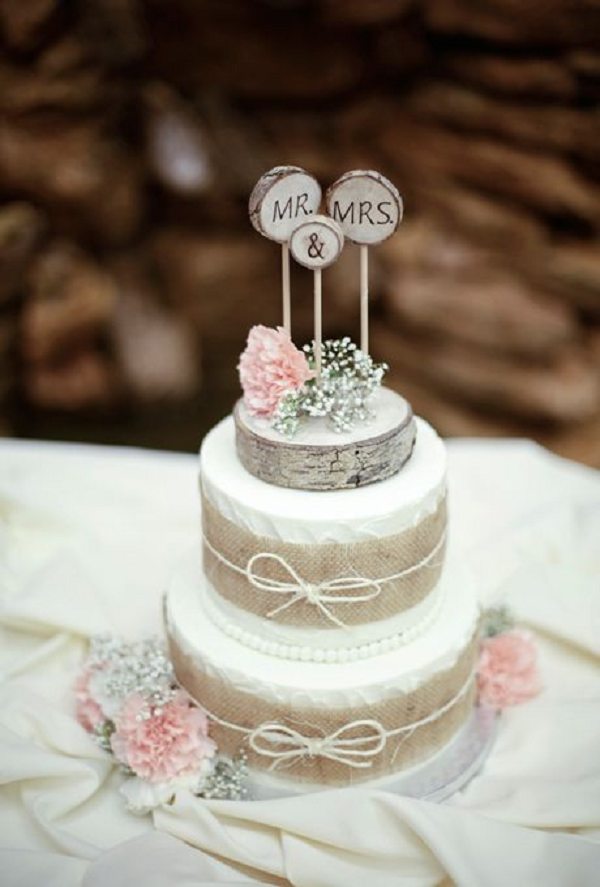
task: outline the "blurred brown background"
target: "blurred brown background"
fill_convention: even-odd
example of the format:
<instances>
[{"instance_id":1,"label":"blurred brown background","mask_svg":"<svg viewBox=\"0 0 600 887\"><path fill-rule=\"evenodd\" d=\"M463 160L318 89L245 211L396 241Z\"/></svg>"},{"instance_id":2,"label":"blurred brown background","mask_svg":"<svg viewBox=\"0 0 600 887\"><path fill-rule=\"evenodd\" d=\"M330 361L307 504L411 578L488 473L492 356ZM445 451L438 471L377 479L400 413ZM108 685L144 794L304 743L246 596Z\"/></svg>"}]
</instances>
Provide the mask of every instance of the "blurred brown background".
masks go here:
<instances>
[{"instance_id":1,"label":"blurred brown background","mask_svg":"<svg viewBox=\"0 0 600 887\"><path fill-rule=\"evenodd\" d=\"M246 216L247 195L258 176L275 163L296 163L316 174L324 187L349 168L378 168L395 182L405 199L405 221L395 237L372 252L373 352L392 365L391 380L444 434L530 435L565 455L600 465L600 125L600 6L596 0L270 0L2 0L0 83L0 433L193 449L209 426L228 411L238 392L235 365L250 324L279 322L279 250L252 231ZM326 334L358 333L357 258L350 247L324 280ZM310 274L295 269L293 329L298 344L310 335Z\"/></svg>"}]
</instances>

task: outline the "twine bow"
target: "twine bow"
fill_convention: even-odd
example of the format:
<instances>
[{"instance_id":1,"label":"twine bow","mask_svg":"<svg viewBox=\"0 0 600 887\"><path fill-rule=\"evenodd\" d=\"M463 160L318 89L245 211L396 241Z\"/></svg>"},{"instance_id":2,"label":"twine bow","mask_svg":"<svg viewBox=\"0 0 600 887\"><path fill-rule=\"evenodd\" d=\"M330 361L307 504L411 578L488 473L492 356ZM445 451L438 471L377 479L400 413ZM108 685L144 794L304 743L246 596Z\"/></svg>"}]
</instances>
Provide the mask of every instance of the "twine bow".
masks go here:
<instances>
[{"instance_id":1,"label":"twine bow","mask_svg":"<svg viewBox=\"0 0 600 887\"><path fill-rule=\"evenodd\" d=\"M307 737L289 726L277 723L263 723L249 734L249 744L252 750L258 754L272 759L271 771L283 765L290 765L300 759L320 757L346 765L353 768L368 768L372 766L372 758L376 757L385 747L387 740L387 733L380 723L374 720L357 720L343 726L329 735ZM351 736L352 732L361 728L367 728L369 732L363 736Z\"/></svg>"},{"instance_id":2,"label":"twine bow","mask_svg":"<svg viewBox=\"0 0 600 887\"><path fill-rule=\"evenodd\" d=\"M381 593L381 587L377 581L357 576L341 577L316 583L307 582L283 557L273 553L263 552L251 557L245 570L249 582L255 587L261 590L284 595L290 595L289 599L266 614L267 618L271 618L299 601L304 600L317 607L324 616L341 628L347 629L349 627L331 611L327 604L340 604L370 601ZM277 562L292 578L288 582L270 578L256 573L255 568L262 559ZM370 590L362 594L340 595L337 591L348 591L366 587Z\"/></svg>"}]
</instances>

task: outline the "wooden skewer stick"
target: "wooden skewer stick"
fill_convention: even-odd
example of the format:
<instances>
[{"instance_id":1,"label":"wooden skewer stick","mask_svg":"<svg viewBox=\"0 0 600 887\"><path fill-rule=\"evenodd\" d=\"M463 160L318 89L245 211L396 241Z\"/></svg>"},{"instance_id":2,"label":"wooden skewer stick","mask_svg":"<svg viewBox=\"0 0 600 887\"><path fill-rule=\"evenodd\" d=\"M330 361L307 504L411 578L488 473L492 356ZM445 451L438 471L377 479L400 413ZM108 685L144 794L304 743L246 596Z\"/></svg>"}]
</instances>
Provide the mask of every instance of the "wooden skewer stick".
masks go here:
<instances>
[{"instance_id":1,"label":"wooden skewer stick","mask_svg":"<svg viewBox=\"0 0 600 887\"><path fill-rule=\"evenodd\" d=\"M329 217L315 214L312 219L302 223L293 231L290 241L291 254L298 263L313 271L314 315L314 346L313 351L316 383L320 384L322 371L322 270L337 260L343 248L344 236L340 226Z\"/></svg>"},{"instance_id":2,"label":"wooden skewer stick","mask_svg":"<svg viewBox=\"0 0 600 887\"><path fill-rule=\"evenodd\" d=\"M368 270L368 246L364 245L360 245L360 299L361 349L364 354L369 354L369 293Z\"/></svg>"},{"instance_id":3,"label":"wooden skewer stick","mask_svg":"<svg viewBox=\"0 0 600 887\"><path fill-rule=\"evenodd\" d=\"M282 309L283 327L291 338L291 295L290 272L290 268L289 247L287 241L281 246L282 260Z\"/></svg>"},{"instance_id":4,"label":"wooden skewer stick","mask_svg":"<svg viewBox=\"0 0 600 887\"><path fill-rule=\"evenodd\" d=\"M403 207L401 197L393 184L378 172L371 170L354 170L344 174L329 187L326 196L327 211L332 218L339 223L346 238L360 247L360 305L361 349L364 354L369 354L369 324L368 303L369 293L368 270L368 247L382 242L395 232L402 218Z\"/></svg>"},{"instance_id":5,"label":"wooden skewer stick","mask_svg":"<svg viewBox=\"0 0 600 887\"><path fill-rule=\"evenodd\" d=\"M318 210L321 199L321 189L317 181L302 168L290 166L277 166L265 173L256 184L249 198L249 214L252 225L259 233L281 245L282 317L283 328L291 336L291 298L289 244L290 237L298 224L312 217Z\"/></svg>"},{"instance_id":6,"label":"wooden skewer stick","mask_svg":"<svg viewBox=\"0 0 600 887\"><path fill-rule=\"evenodd\" d=\"M314 269L314 347L315 375L317 384L319 384L321 379L322 361L322 277L321 268Z\"/></svg>"}]
</instances>

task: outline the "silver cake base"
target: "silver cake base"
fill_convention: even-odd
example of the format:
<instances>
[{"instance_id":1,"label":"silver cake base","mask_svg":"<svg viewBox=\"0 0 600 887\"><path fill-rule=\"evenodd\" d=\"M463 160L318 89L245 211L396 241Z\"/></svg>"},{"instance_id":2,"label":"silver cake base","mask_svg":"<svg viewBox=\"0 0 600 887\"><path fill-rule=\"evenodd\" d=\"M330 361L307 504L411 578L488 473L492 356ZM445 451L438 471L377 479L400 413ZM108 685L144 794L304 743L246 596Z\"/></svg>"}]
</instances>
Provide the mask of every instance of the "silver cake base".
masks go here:
<instances>
[{"instance_id":1,"label":"silver cake base","mask_svg":"<svg viewBox=\"0 0 600 887\"><path fill-rule=\"evenodd\" d=\"M490 709L476 707L468 721L448 745L432 758L415 767L390 777L356 783L356 787L389 791L403 796L438 802L446 800L462 788L478 773L491 749L496 735L498 716ZM285 780L281 773L274 777L262 771L250 771L248 782L249 795L252 800L266 800L326 790L326 786L301 786Z\"/></svg>"}]
</instances>

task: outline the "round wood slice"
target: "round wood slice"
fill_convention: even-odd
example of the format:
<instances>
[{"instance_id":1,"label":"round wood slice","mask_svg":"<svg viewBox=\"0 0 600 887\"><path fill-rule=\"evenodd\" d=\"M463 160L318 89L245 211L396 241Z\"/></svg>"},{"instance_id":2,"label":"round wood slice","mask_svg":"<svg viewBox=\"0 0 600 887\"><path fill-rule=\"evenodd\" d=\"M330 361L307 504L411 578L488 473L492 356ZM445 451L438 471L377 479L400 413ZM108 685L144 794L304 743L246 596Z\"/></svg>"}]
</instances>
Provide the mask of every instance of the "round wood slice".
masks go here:
<instances>
[{"instance_id":1,"label":"round wood slice","mask_svg":"<svg viewBox=\"0 0 600 887\"><path fill-rule=\"evenodd\" d=\"M397 229L403 214L403 203L399 192L390 180L374 170L354 170L344 174L330 186L326 194L327 211L332 218L339 223L347 239L357 244L371 246L380 243L390 237Z\"/></svg>"},{"instance_id":2,"label":"round wood slice","mask_svg":"<svg viewBox=\"0 0 600 887\"><path fill-rule=\"evenodd\" d=\"M321 201L321 187L314 177L301 168L294 166L278 166L270 170L259 179L250 196L249 203L249 216L253 227L264 236L279 243L287 242L297 224L309 218L317 212Z\"/></svg>"},{"instance_id":3,"label":"round wood slice","mask_svg":"<svg viewBox=\"0 0 600 887\"><path fill-rule=\"evenodd\" d=\"M254 476L268 483L283 487L307 490L331 490L355 488L384 480L396 474L411 456L416 436L416 426L410 404L399 395L387 388L382 388L373 398L374 420L347 433L336 433L328 428L326 419L308 418L293 438L287 438L273 429L269 421L249 415L241 399L236 405L234 411L237 453L242 465Z\"/></svg>"}]
</instances>

